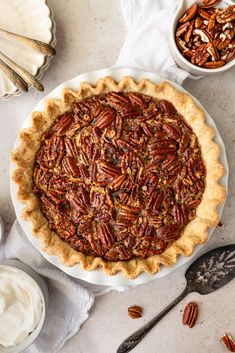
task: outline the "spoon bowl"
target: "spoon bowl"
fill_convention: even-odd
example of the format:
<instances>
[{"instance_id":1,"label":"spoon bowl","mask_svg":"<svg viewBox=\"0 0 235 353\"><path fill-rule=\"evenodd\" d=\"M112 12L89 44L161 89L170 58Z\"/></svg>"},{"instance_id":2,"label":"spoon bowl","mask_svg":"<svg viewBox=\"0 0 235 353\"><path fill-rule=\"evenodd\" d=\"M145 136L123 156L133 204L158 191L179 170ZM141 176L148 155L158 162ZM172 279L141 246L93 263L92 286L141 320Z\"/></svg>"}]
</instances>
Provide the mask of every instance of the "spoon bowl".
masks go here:
<instances>
[{"instance_id":1,"label":"spoon bowl","mask_svg":"<svg viewBox=\"0 0 235 353\"><path fill-rule=\"evenodd\" d=\"M210 251L200 257L195 261L192 264L186 271L185 276L187 281L187 285L189 292L197 292L202 295L209 294L217 290L225 285L231 281L235 276L235 244L221 247Z\"/></svg>"}]
</instances>

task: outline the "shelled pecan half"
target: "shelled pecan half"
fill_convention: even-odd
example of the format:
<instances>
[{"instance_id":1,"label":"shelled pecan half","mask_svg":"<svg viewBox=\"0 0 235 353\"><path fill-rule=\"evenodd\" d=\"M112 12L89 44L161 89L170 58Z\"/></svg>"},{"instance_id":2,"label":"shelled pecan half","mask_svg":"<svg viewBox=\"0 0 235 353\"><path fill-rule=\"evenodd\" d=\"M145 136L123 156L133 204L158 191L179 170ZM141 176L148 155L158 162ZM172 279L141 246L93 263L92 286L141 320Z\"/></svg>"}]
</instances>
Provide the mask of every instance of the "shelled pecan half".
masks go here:
<instances>
[{"instance_id":1,"label":"shelled pecan half","mask_svg":"<svg viewBox=\"0 0 235 353\"><path fill-rule=\"evenodd\" d=\"M195 325L197 319L198 313L198 306L195 302L191 302L187 304L184 310L182 321L183 325L188 325L190 329L191 328Z\"/></svg>"},{"instance_id":2,"label":"shelled pecan half","mask_svg":"<svg viewBox=\"0 0 235 353\"><path fill-rule=\"evenodd\" d=\"M221 338L227 348L230 352L235 352L235 342L233 338L229 335L226 332Z\"/></svg>"},{"instance_id":3,"label":"shelled pecan half","mask_svg":"<svg viewBox=\"0 0 235 353\"><path fill-rule=\"evenodd\" d=\"M128 308L128 316L133 319L137 319L142 317L142 311L143 311L142 307L135 305L136 306L132 306Z\"/></svg>"}]
</instances>

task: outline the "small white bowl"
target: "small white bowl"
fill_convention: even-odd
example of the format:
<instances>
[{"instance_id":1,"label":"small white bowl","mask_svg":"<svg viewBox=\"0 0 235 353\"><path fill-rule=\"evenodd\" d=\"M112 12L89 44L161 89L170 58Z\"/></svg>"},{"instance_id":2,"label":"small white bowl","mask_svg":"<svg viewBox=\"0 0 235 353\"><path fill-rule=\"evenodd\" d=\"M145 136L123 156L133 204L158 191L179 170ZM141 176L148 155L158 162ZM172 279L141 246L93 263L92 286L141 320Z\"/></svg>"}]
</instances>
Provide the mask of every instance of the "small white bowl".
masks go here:
<instances>
[{"instance_id":1,"label":"small white bowl","mask_svg":"<svg viewBox=\"0 0 235 353\"><path fill-rule=\"evenodd\" d=\"M39 289L41 295L42 303L42 312L41 317L37 326L33 332L21 343L15 346L10 347L6 348L0 345L0 353L19 353L27 348L34 342L41 332L45 321L46 311L47 305L49 300L48 291L47 287L44 280L36 273L32 269L32 268L18 260L8 260L0 262L0 265L12 266L24 272L32 278L36 285Z\"/></svg>"},{"instance_id":2,"label":"small white bowl","mask_svg":"<svg viewBox=\"0 0 235 353\"><path fill-rule=\"evenodd\" d=\"M194 75L201 76L211 76L216 74L221 73L229 69L235 65L235 59L234 59L220 68L212 69L208 69L199 67L191 63L186 59L183 56L180 52L177 46L175 39L175 34L176 28L178 21L189 7L196 1L194 0L180 0L177 10L174 17L172 21L170 32L169 44L172 56L179 67L188 72ZM230 0L224 0L217 6L222 8L230 5L234 5L234 2Z\"/></svg>"}]
</instances>

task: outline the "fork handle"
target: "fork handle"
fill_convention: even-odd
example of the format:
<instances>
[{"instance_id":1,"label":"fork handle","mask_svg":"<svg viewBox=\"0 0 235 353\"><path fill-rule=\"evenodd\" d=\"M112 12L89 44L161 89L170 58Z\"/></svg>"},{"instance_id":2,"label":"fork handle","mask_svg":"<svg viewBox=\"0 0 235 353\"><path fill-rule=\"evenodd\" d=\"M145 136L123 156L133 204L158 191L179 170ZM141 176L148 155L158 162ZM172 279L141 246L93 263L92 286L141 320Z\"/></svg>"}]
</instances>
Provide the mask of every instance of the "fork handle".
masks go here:
<instances>
[{"instance_id":1,"label":"fork handle","mask_svg":"<svg viewBox=\"0 0 235 353\"><path fill-rule=\"evenodd\" d=\"M122 342L117 351L117 353L126 353L132 350L149 332L164 316L182 300L189 292L187 286L182 293L164 309L157 315L151 320L147 323L141 328L135 332L125 340Z\"/></svg>"}]
</instances>

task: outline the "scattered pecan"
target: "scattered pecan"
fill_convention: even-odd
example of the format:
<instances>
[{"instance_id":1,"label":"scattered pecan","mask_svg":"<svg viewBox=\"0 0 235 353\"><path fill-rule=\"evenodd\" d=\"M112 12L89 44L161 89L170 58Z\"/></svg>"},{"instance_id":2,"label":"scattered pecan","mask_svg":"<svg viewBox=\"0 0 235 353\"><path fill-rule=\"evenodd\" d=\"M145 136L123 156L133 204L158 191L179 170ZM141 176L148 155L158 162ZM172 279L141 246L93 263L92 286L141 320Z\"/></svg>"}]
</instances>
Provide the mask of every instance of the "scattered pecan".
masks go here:
<instances>
[{"instance_id":1,"label":"scattered pecan","mask_svg":"<svg viewBox=\"0 0 235 353\"><path fill-rule=\"evenodd\" d=\"M223 9L218 9L213 6L218 5L219 1L211 0L205 0L201 6L194 4L187 10L183 17L179 19L175 34L177 46L184 57L193 64L208 69L215 69L223 66L235 58L235 46L233 40L235 33L235 5L228 6Z\"/></svg>"},{"instance_id":2,"label":"scattered pecan","mask_svg":"<svg viewBox=\"0 0 235 353\"><path fill-rule=\"evenodd\" d=\"M197 319L198 313L198 306L195 302L191 302L187 304L184 310L184 311L183 315L182 320L183 325L188 325L191 329L195 324Z\"/></svg>"},{"instance_id":3,"label":"scattered pecan","mask_svg":"<svg viewBox=\"0 0 235 353\"><path fill-rule=\"evenodd\" d=\"M134 305L136 306L132 306L128 308L128 316L133 319L137 319L142 317L142 307L138 306Z\"/></svg>"},{"instance_id":4,"label":"scattered pecan","mask_svg":"<svg viewBox=\"0 0 235 353\"><path fill-rule=\"evenodd\" d=\"M226 333L221 337L221 338L227 348L230 352L235 352L235 342L231 335L230 335Z\"/></svg>"}]
</instances>

